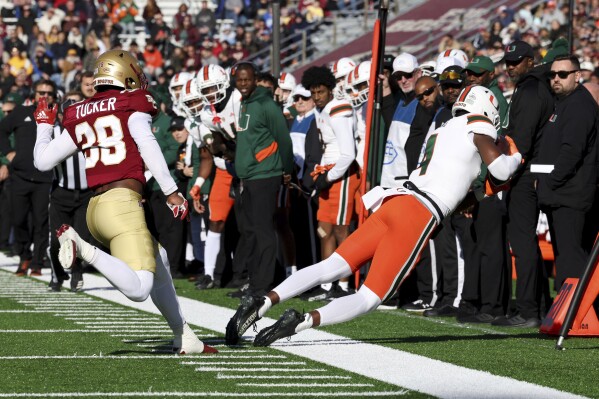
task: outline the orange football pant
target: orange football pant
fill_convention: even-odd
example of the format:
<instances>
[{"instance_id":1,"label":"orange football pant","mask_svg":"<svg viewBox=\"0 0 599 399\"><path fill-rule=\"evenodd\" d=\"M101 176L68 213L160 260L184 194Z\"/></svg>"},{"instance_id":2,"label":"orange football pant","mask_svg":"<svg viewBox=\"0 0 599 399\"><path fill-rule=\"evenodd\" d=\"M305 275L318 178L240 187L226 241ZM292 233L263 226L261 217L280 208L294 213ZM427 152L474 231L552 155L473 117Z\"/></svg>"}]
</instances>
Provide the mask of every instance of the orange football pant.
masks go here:
<instances>
[{"instance_id":1,"label":"orange football pant","mask_svg":"<svg viewBox=\"0 0 599 399\"><path fill-rule=\"evenodd\" d=\"M231 198L229 194L233 177L227 171L216 168L215 176L209 197L209 207L210 213L209 220L214 222L221 221L226 221L229 214L234 204L234 199Z\"/></svg>"},{"instance_id":2,"label":"orange football pant","mask_svg":"<svg viewBox=\"0 0 599 399\"><path fill-rule=\"evenodd\" d=\"M383 301L396 291L415 265L422 251L438 223L430 211L412 195L400 195L387 200L378 211L371 215L361 227L353 233L337 248L336 252L347 261L354 273L366 262L372 258L372 263L364 284Z\"/></svg>"}]
</instances>

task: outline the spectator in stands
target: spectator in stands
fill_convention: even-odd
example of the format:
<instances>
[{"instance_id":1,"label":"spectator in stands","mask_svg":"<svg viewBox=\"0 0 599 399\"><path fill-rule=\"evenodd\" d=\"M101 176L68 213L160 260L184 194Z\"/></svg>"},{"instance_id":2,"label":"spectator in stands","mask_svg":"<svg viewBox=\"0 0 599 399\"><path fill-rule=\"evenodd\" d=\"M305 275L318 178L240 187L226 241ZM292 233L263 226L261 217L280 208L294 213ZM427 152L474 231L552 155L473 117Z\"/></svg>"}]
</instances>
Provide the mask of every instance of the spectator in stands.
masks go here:
<instances>
[{"instance_id":1,"label":"spectator in stands","mask_svg":"<svg viewBox=\"0 0 599 399\"><path fill-rule=\"evenodd\" d=\"M0 75L0 99L5 100L6 96L10 91L11 87L15 84L15 76L11 72L11 68L8 63L4 63L1 68Z\"/></svg>"},{"instance_id":2,"label":"spectator in stands","mask_svg":"<svg viewBox=\"0 0 599 399\"><path fill-rule=\"evenodd\" d=\"M439 44L438 47L438 51L439 53L443 52L447 50L456 49L460 49L460 43L456 40L454 38L452 34L445 34L441 39Z\"/></svg>"},{"instance_id":3,"label":"spectator in stands","mask_svg":"<svg viewBox=\"0 0 599 399\"><path fill-rule=\"evenodd\" d=\"M47 11L45 11L41 17L37 20L37 24L42 32L49 34L53 26L61 27L64 15L64 14L54 7L50 7Z\"/></svg>"},{"instance_id":4,"label":"spectator in stands","mask_svg":"<svg viewBox=\"0 0 599 399\"><path fill-rule=\"evenodd\" d=\"M59 31L57 34L57 38L56 42L52 43L50 46L50 50L53 55L54 61L55 59L60 70L62 68L61 64L67 56L70 45L67 40L66 32Z\"/></svg>"},{"instance_id":5,"label":"spectator in stands","mask_svg":"<svg viewBox=\"0 0 599 399\"><path fill-rule=\"evenodd\" d=\"M150 37L154 39L155 44L163 55L166 57L170 56L170 50L168 50L168 41L172 33L171 27L167 26L163 19L163 15L161 13L157 13L154 15L154 19L151 23L149 29Z\"/></svg>"},{"instance_id":6,"label":"spectator in stands","mask_svg":"<svg viewBox=\"0 0 599 399\"><path fill-rule=\"evenodd\" d=\"M10 66L10 70L12 75L16 77L23 72L29 77L33 72L33 65L29 59L28 60L27 55L24 51L20 51L16 46L11 49L9 60L7 62Z\"/></svg>"},{"instance_id":7,"label":"spectator in stands","mask_svg":"<svg viewBox=\"0 0 599 399\"><path fill-rule=\"evenodd\" d=\"M191 45L189 45L184 47L186 56L183 70L190 71L195 71L198 67L209 64L215 64L219 62L212 54L211 47L203 47L199 49ZM209 62L204 61L204 56L206 56L205 59Z\"/></svg>"},{"instance_id":8,"label":"spectator in stands","mask_svg":"<svg viewBox=\"0 0 599 399\"><path fill-rule=\"evenodd\" d=\"M8 30L8 35L4 40L4 47L5 51L10 51L14 48L17 48L19 52L24 51L26 51L27 47L25 43L20 39L18 38L16 29L10 29L12 30Z\"/></svg>"},{"instance_id":9,"label":"spectator in stands","mask_svg":"<svg viewBox=\"0 0 599 399\"><path fill-rule=\"evenodd\" d=\"M188 10L188 5L184 2L182 2L179 7L177 12L174 16L173 19L174 29L178 29L181 28L183 21L184 17L189 15Z\"/></svg>"},{"instance_id":10,"label":"spectator in stands","mask_svg":"<svg viewBox=\"0 0 599 399\"><path fill-rule=\"evenodd\" d=\"M112 10L112 20L114 24L118 24L122 27L123 33L131 35L136 35L135 26L135 17L139 14L139 10L137 4L132 0L122 0L119 5Z\"/></svg>"},{"instance_id":11,"label":"spectator in stands","mask_svg":"<svg viewBox=\"0 0 599 399\"><path fill-rule=\"evenodd\" d=\"M146 44L145 51L143 52L144 64L145 62L144 72L150 77L154 78L161 73L164 65L164 60L161 53L156 47L153 41L149 40Z\"/></svg>"},{"instance_id":12,"label":"spectator in stands","mask_svg":"<svg viewBox=\"0 0 599 399\"><path fill-rule=\"evenodd\" d=\"M216 18L213 10L210 8L208 0L202 0L200 3L200 10L196 16L194 21L201 35L210 35L214 32L216 25Z\"/></svg>"},{"instance_id":13,"label":"spectator in stands","mask_svg":"<svg viewBox=\"0 0 599 399\"><path fill-rule=\"evenodd\" d=\"M510 24L514 19L514 11L506 6L504 5L503 5L498 7L496 12L497 16L493 19L494 23L495 21L500 23L501 27L504 27Z\"/></svg>"},{"instance_id":14,"label":"spectator in stands","mask_svg":"<svg viewBox=\"0 0 599 399\"><path fill-rule=\"evenodd\" d=\"M234 45L232 51L231 56L236 62L241 60L245 58L249 55L249 53L244 47L242 42L241 41L237 41Z\"/></svg>"},{"instance_id":15,"label":"spectator in stands","mask_svg":"<svg viewBox=\"0 0 599 399\"><path fill-rule=\"evenodd\" d=\"M552 26L552 22L555 21L560 25L566 25L566 18L564 14L556 7L556 2L553 0L549 0L545 5L542 12L542 16L539 23L539 27L550 29Z\"/></svg>"},{"instance_id":16,"label":"spectator in stands","mask_svg":"<svg viewBox=\"0 0 599 399\"><path fill-rule=\"evenodd\" d=\"M56 72L52 58L48 54L45 49L44 45L36 45L35 56L33 64L34 73L33 74L33 80L46 79L44 80L59 78L55 74Z\"/></svg>"},{"instance_id":17,"label":"spectator in stands","mask_svg":"<svg viewBox=\"0 0 599 399\"><path fill-rule=\"evenodd\" d=\"M257 52L260 48L255 37L254 33L250 31L246 31L243 38L242 42L244 49L246 49L249 54L253 54Z\"/></svg>"},{"instance_id":18,"label":"spectator in stands","mask_svg":"<svg viewBox=\"0 0 599 399\"><path fill-rule=\"evenodd\" d=\"M511 79L516 82L516 90L511 100L508 113L508 122L502 126L503 131L513 139L523 158L524 164L511 181L511 188L507 196L508 218L508 239L514 256L517 276L516 287L516 313L493 320L492 325L518 327L536 327L540 325L540 319L542 308L540 287L546 284L546 277L542 275L542 262L536 231L539 212L538 200L534 186L535 177L530 171L530 162L535 163L538 157L540 132L552 114L554 103L545 75L545 69L534 68L534 52L530 45L520 40L509 44L506 48L504 59L507 71Z\"/></svg>"},{"instance_id":19,"label":"spectator in stands","mask_svg":"<svg viewBox=\"0 0 599 399\"><path fill-rule=\"evenodd\" d=\"M187 14L183 18L181 23L173 32L177 41L178 42L185 46L190 45L197 46L200 41L200 35L198 30L192 23L191 15Z\"/></svg>"},{"instance_id":20,"label":"spectator in stands","mask_svg":"<svg viewBox=\"0 0 599 399\"><path fill-rule=\"evenodd\" d=\"M411 54L404 52L396 57L393 62L393 77L398 83L401 90L401 97L406 105L414 99L414 88L416 80L421 76L421 72L418 68L418 60Z\"/></svg>"},{"instance_id":21,"label":"spectator in stands","mask_svg":"<svg viewBox=\"0 0 599 399\"><path fill-rule=\"evenodd\" d=\"M156 0L148 0L143 10L142 17L145 22L147 31L149 32L151 24L154 20L155 16L158 14L162 15L162 11L158 5Z\"/></svg>"},{"instance_id":22,"label":"spectator in stands","mask_svg":"<svg viewBox=\"0 0 599 399\"><path fill-rule=\"evenodd\" d=\"M201 60L200 64L196 64L196 67L200 65L204 66L211 64L218 64L218 60L213 54L213 50L214 44L208 39L203 41L201 49ZM193 68L189 70L193 70Z\"/></svg>"},{"instance_id":23,"label":"spectator in stands","mask_svg":"<svg viewBox=\"0 0 599 399\"><path fill-rule=\"evenodd\" d=\"M591 78L595 68L592 62L588 61L583 61L585 62L581 62L580 66L581 76L582 83L591 81Z\"/></svg>"},{"instance_id":24,"label":"spectator in stands","mask_svg":"<svg viewBox=\"0 0 599 399\"><path fill-rule=\"evenodd\" d=\"M185 64L186 60L186 56L184 51L183 48L179 47L174 47L171 55L167 63L169 66L173 68L177 71L181 71L183 68Z\"/></svg>"},{"instance_id":25,"label":"spectator in stands","mask_svg":"<svg viewBox=\"0 0 599 399\"><path fill-rule=\"evenodd\" d=\"M104 26L104 29L99 37L103 41L106 48L113 48L113 43L117 42L122 31L122 26L113 24L112 19L106 19Z\"/></svg>"},{"instance_id":26,"label":"spectator in stands","mask_svg":"<svg viewBox=\"0 0 599 399\"><path fill-rule=\"evenodd\" d=\"M64 16L62 24L62 31L69 32L75 27L79 28L86 23L86 18L84 14L76 9L76 5L74 0L67 0L63 7L60 8L64 11Z\"/></svg>"},{"instance_id":27,"label":"spectator in stands","mask_svg":"<svg viewBox=\"0 0 599 399\"><path fill-rule=\"evenodd\" d=\"M59 25L55 25L51 27L50 31L46 36L46 40L48 44L48 46L50 46L58 41Z\"/></svg>"},{"instance_id":28,"label":"spectator in stands","mask_svg":"<svg viewBox=\"0 0 599 399\"><path fill-rule=\"evenodd\" d=\"M68 34L67 39L68 43L72 45L78 47L79 51L83 49L84 47L84 39L83 35L79 26L73 26L70 30Z\"/></svg>"},{"instance_id":29,"label":"spectator in stands","mask_svg":"<svg viewBox=\"0 0 599 399\"><path fill-rule=\"evenodd\" d=\"M33 114L36 107L36 103L32 105L18 107L7 117L0 121L0 151L5 154L10 162L11 190L11 203L19 205L12 207L11 218L15 236L15 250L20 258L19 265L16 276L25 276L29 268L32 276L41 276L41 270L49 239L48 218L49 193L53 176L52 172L39 172L33 164L33 149L36 139L36 129ZM56 87L53 81L47 80L38 80L34 85L35 103L42 97L46 97L50 105L56 97ZM33 221L33 234L29 228L29 216ZM12 133L14 138L14 145L10 143L9 137ZM33 242L33 251L29 248Z\"/></svg>"},{"instance_id":30,"label":"spectator in stands","mask_svg":"<svg viewBox=\"0 0 599 399\"><path fill-rule=\"evenodd\" d=\"M100 38L105 27L107 19L109 21L109 16L107 12L107 7L101 3L96 10L96 17L92 21L90 27L90 31L95 32L96 36Z\"/></svg>"},{"instance_id":31,"label":"spectator in stands","mask_svg":"<svg viewBox=\"0 0 599 399\"><path fill-rule=\"evenodd\" d=\"M579 60L574 56L560 56L552 64L549 76L552 90L557 97L555 109L544 129L537 161L542 165L551 165L553 169L537 175L538 181L537 190L541 207L548 218L555 258L556 268L555 289L559 290L566 278L580 278L584 272L591 246L585 248L583 233L585 222L593 205L597 183L597 135L599 128L599 110L593 97L580 83L581 76ZM592 231L590 237L596 237L597 231Z\"/></svg>"}]
</instances>

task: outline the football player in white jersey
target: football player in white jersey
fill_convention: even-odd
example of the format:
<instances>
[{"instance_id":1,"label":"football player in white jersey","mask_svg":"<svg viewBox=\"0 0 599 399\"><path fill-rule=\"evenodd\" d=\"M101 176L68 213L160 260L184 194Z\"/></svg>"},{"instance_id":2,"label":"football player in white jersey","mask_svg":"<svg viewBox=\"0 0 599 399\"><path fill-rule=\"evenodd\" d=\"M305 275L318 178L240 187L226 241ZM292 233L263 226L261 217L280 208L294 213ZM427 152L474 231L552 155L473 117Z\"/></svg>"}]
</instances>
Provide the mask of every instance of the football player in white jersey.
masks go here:
<instances>
[{"instance_id":1,"label":"football player in white jersey","mask_svg":"<svg viewBox=\"0 0 599 399\"><path fill-rule=\"evenodd\" d=\"M179 100L179 96L185 84L189 80L194 76L191 73L183 71L175 74L171 79L168 89L171 96L172 106L172 112L176 115L185 117L186 115L182 108Z\"/></svg>"},{"instance_id":2,"label":"football player in white jersey","mask_svg":"<svg viewBox=\"0 0 599 399\"><path fill-rule=\"evenodd\" d=\"M292 119L295 115L292 114L289 109L293 106L293 102L292 93L295 88L297 84L295 77L290 73L282 72L279 77L277 87L274 93L274 98L277 103L283 107L283 112L287 120L288 119Z\"/></svg>"},{"instance_id":3,"label":"football player in white jersey","mask_svg":"<svg viewBox=\"0 0 599 399\"><path fill-rule=\"evenodd\" d=\"M209 196L209 225L206 239L204 259L205 274L196 281L197 289L208 289L214 287L214 273L217 255L220 251L221 234L224 230L226 220L234 204L233 200L229 194L233 177L227 170L225 160L234 149L235 129L241 100L241 93L230 86L229 76L223 68L217 65L208 65L201 68L196 75L195 82L195 91L201 100L203 105L199 108L195 108L198 112L194 113L195 124L190 131L197 144L206 146L214 157L216 172ZM199 211L204 210L199 203L201 180L192 189L192 194L195 209ZM190 102L186 102L186 108L189 108Z\"/></svg>"},{"instance_id":4,"label":"football player in white jersey","mask_svg":"<svg viewBox=\"0 0 599 399\"><path fill-rule=\"evenodd\" d=\"M293 309L287 309L276 323L260 331L254 341L254 346L266 346L278 339L291 336L306 329L343 322L374 310L388 297L396 291L417 261L419 254L442 219L454 211L467 195L471 184L478 175L483 161L494 178L501 182L509 179L521 164L522 158L512 144L502 140L500 147L496 144L499 121L498 104L491 91L481 86L469 86L462 91L453 108L454 118L430 136L426 144L426 155L417 169L413 171L404 186L388 190L376 187L364 196L365 205L376 212L327 259L315 265L300 270L263 297L245 296L236 313L239 324L248 328L274 305L302 293L315 285L351 275L366 261L372 260L370 271L364 283L355 294L336 299L327 305L303 315Z\"/></svg>"},{"instance_id":5,"label":"football player in white jersey","mask_svg":"<svg viewBox=\"0 0 599 399\"><path fill-rule=\"evenodd\" d=\"M349 73L346 78L345 87L347 98L349 98L354 109L356 117L356 139L357 149L356 160L361 169L363 169L365 141L366 134L365 130L367 101L369 93L369 84L371 68L371 61L364 61L357 65L352 72Z\"/></svg>"}]
</instances>

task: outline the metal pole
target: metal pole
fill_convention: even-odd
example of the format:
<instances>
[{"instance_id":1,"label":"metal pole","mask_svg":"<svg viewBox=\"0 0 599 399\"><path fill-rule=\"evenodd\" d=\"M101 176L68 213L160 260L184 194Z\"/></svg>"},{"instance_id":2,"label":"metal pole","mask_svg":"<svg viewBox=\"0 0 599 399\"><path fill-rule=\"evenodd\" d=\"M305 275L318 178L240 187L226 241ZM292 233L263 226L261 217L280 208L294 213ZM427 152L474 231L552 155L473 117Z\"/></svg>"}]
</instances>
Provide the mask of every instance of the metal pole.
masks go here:
<instances>
[{"instance_id":1,"label":"metal pole","mask_svg":"<svg viewBox=\"0 0 599 399\"><path fill-rule=\"evenodd\" d=\"M272 73L277 79L280 74L281 65L280 64L281 45L280 38L280 4L278 0L273 0L271 4L272 4L273 17L273 24L272 31L273 29L271 52L272 50L271 59L272 61L271 70Z\"/></svg>"},{"instance_id":2,"label":"metal pole","mask_svg":"<svg viewBox=\"0 0 599 399\"><path fill-rule=\"evenodd\" d=\"M573 34L574 24L573 20L574 14L574 5L575 1L573 0L569 0L569 14L568 19L569 17L568 34L568 41L569 45L570 53L574 53L573 42Z\"/></svg>"},{"instance_id":3,"label":"metal pole","mask_svg":"<svg viewBox=\"0 0 599 399\"><path fill-rule=\"evenodd\" d=\"M304 30L302 32L302 57L302 65L305 65L307 60L307 32L308 31Z\"/></svg>"},{"instance_id":4,"label":"metal pole","mask_svg":"<svg viewBox=\"0 0 599 399\"><path fill-rule=\"evenodd\" d=\"M337 42L337 13L332 13L333 17L333 36L332 38L333 46L336 46Z\"/></svg>"}]
</instances>

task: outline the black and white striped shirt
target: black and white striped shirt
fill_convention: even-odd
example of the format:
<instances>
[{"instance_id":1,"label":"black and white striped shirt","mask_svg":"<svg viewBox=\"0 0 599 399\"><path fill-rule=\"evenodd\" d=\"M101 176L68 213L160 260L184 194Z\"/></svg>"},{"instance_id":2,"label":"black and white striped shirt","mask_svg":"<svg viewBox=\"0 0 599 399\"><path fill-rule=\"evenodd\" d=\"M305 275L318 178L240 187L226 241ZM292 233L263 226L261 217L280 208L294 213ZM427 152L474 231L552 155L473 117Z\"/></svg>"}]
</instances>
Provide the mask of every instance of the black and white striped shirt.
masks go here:
<instances>
[{"instance_id":1,"label":"black and white striped shirt","mask_svg":"<svg viewBox=\"0 0 599 399\"><path fill-rule=\"evenodd\" d=\"M88 188L85 169L85 158L82 152L78 151L77 153L66 159L54 168L54 173L58 186L71 190L84 190ZM60 135L63 128L59 125L54 126L54 136Z\"/></svg>"}]
</instances>

